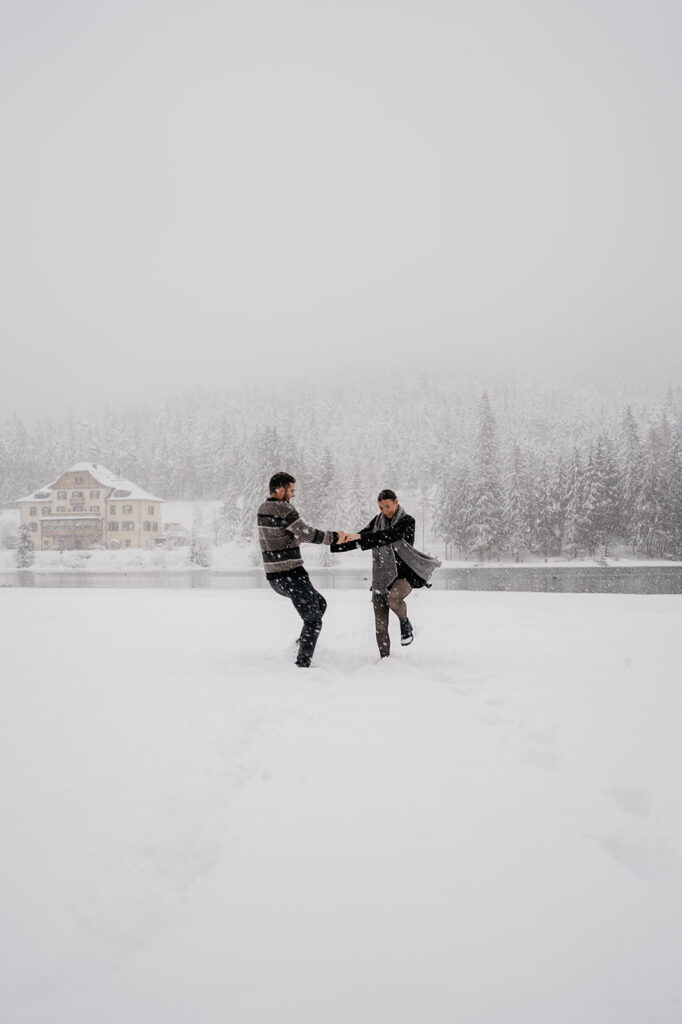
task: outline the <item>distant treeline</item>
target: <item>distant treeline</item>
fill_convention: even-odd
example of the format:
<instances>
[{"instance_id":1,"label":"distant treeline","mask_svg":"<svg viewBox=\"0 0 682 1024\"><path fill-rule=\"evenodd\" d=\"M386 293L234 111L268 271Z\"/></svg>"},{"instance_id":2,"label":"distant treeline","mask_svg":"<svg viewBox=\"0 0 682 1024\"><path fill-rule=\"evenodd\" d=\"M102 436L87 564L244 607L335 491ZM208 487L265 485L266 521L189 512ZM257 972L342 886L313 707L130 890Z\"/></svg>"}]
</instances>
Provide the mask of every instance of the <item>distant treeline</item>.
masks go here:
<instances>
[{"instance_id":1,"label":"distant treeline","mask_svg":"<svg viewBox=\"0 0 682 1024\"><path fill-rule=\"evenodd\" d=\"M340 384L276 388L254 387L236 392L192 391L158 406L136 406L116 411L106 408L90 417L41 422L30 430L14 415L0 425L0 507L11 507L15 500L56 479L68 466L84 460L101 464L166 500L222 499L221 529L224 536L251 535L254 513L273 470L284 468L298 477L297 507L317 525L358 528L372 515L377 492L385 486L417 495L414 513L426 521L426 533L441 538L452 555L480 558L599 555L619 544L647 557L682 557L682 391L675 385L658 392L652 388L550 387L520 382L493 383L424 374L358 382L353 388Z\"/></svg>"}]
</instances>

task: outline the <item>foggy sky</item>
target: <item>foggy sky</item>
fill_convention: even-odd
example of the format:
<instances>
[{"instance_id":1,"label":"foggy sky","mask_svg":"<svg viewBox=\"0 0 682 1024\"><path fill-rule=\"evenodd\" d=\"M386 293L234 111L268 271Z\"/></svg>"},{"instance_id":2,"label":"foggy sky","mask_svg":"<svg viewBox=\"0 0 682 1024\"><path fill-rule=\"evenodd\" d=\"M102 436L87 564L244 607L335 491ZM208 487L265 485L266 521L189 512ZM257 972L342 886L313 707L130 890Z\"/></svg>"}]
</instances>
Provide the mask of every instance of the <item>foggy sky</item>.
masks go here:
<instances>
[{"instance_id":1,"label":"foggy sky","mask_svg":"<svg viewBox=\"0 0 682 1024\"><path fill-rule=\"evenodd\" d=\"M97 5L87 0L4 0L0 6L0 328L2 339L0 415L59 414L85 388L109 402L156 398L196 383L219 387L249 377L270 382L303 373L367 372L366 363L479 365L630 365L635 373L654 364L679 365L682 319L681 7L678 2L483 0L350 0L334 3L293 0L122 0Z\"/></svg>"}]
</instances>

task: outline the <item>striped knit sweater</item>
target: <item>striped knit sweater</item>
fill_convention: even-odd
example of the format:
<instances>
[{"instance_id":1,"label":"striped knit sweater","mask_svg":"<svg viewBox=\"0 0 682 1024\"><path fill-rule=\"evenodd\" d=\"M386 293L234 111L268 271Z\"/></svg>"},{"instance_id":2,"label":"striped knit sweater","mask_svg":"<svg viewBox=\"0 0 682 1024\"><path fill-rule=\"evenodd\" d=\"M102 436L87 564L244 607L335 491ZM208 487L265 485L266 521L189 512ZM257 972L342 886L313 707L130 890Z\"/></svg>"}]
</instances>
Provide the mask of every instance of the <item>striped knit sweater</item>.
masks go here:
<instances>
[{"instance_id":1,"label":"striped knit sweater","mask_svg":"<svg viewBox=\"0 0 682 1024\"><path fill-rule=\"evenodd\" d=\"M257 516L259 539L266 576L289 574L294 570L302 570L303 564L299 545L304 542L329 545L338 541L338 534L334 531L322 531L307 525L300 517L294 506L287 502L270 497L260 505Z\"/></svg>"}]
</instances>

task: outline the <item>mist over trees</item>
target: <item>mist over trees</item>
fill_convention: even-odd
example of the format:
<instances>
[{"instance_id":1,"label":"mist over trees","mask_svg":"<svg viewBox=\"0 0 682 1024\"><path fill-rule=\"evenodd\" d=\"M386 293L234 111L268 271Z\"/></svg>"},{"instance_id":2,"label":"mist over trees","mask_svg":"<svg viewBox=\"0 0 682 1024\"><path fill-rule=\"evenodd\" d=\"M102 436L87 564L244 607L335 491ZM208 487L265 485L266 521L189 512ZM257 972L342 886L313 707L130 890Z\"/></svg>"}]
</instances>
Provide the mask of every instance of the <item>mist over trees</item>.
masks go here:
<instances>
[{"instance_id":1,"label":"mist over trees","mask_svg":"<svg viewBox=\"0 0 682 1024\"><path fill-rule=\"evenodd\" d=\"M254 513L273 470L285 469L297 476L297 507L316 524L356 529L373 515L376 493L385 486L410 495L414 514L426 520L427 532L444 542L447 556L482 559L608 555L616 544L646 557L682 558L682 388L546 386L522 381L476 382L427 374L359 379L351 387L341 381L272 388L254 386L237 392L194 390L159 405L100 410L88 418L47 420L28 428L14 415L0 425L0 508L55 479L76 461L97 462L168 500L223 500L218 529L222 539L252 534Z\"/></svg>"}]
</instances>

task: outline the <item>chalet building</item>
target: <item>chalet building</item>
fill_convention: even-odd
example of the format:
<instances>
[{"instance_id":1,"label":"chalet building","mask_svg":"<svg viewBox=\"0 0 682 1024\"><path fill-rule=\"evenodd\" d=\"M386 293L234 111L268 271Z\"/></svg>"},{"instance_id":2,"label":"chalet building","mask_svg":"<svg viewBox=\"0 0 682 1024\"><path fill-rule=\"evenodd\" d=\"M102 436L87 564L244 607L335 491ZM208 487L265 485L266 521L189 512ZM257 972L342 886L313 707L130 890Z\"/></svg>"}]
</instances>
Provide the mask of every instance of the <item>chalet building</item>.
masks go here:
<instances>
[{"instance_id":1,"label":"chalet building","mask_svg":"<svg viewBox=\"0 0 682 1024\"><path fill-rule=\"evenodd\" d=\"M67 471L55 482L17 501L21 511L21 525L27 524L35 549L42 550L84 549L100 546L110 549L127 548L152 548L161 533L161 499L153 496L128 480L117 478L105 468L96 464L79 463Z\"/></svg>"}]
</instances>

